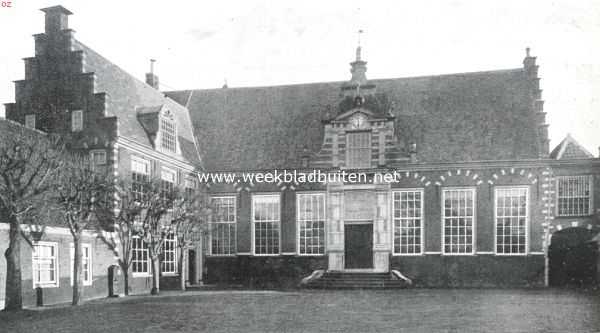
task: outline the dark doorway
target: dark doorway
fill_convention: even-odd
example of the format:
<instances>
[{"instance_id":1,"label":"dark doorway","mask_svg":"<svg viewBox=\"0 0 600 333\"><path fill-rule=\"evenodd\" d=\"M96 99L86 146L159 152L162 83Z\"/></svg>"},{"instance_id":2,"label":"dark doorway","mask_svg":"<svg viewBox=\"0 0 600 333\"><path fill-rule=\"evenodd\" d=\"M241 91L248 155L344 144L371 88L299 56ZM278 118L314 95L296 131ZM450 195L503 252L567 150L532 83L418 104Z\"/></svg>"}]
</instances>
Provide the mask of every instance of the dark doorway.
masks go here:
<instances>
[{"instance_id":1,"label":"dark doorway","mask_svg":"<svg viewBox=\"0 0 600 333\"><path fill-rule=\"evenodd\" d=\"M345 225L345 268L350 269L373 268L373 250L372 252L373 225L369 223L367 224L349 224Z\"/></svg>"},{"instance_id":2,"label":"dark doorway","mask_svg":"<svg viewBox=\"0 0 600 333\"><path fill-rule=\"evenodd\" d=\"M196 277L196 264L195 266L196 258L196 254L195 250L188 250L188 271L187 282L190 284L197 284Z\"/></svg>"},{"instance_id":3,"label":"dark doorway","mask_svg":"<svg viewBox=\"0 0 600 333\"><path fill-rule=\"evenodd\" d=\"M555 232L552 237L549 252L550 285L559 287L568 286L587 286L596 283L598 251L596 242L590 241L594 236L593 232L584 228L574 227Z\"/></svg>"}]
</instances>

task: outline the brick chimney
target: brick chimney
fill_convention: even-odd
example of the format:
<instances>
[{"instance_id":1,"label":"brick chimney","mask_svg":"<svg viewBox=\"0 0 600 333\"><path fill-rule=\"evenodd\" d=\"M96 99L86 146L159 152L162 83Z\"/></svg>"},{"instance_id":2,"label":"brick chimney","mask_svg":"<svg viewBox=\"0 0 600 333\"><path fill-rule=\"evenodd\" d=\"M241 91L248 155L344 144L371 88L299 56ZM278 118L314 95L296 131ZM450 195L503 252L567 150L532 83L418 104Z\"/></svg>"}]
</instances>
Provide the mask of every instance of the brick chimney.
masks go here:
<instances>
[{"instance_id":1,"label":"brick chimney","mask_svg":"<svg viewBox=\"0 0 600 333\"><path fill-rule=\"evenodd\" d=\"M156 89L159 90L159 80L158 76L154 74L154 63L157 61L154 59L150 59L150 72L146 74L146 83Z\"/></svg>"},{"instance_id":2,"label":"brick chimney","mask_svg":"<svg viewBox=\"0 0 600 333\"><path fill-rule=\"evenodd\" d=\"M40 10L45 13L45 34L52 35L64 30L68 29L68 16L72 14L69 10L59 5L59 6L48 7Z\"/></svg>"}]
</instances>

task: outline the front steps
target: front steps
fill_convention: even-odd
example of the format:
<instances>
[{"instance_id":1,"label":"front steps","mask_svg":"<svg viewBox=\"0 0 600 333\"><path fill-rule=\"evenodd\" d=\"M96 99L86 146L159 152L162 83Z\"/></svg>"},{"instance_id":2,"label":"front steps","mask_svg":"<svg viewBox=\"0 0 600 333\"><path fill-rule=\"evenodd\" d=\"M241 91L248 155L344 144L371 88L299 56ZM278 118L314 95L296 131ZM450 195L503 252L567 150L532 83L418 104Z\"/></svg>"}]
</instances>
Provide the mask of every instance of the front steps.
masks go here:
<instances>
[{"instance_id":1,"label":"front steps","mask_svg":"<svg viewBox=\"0 0 600 333\"><path fill-rule=\"evenodd\" d=\"M312 289L397 289L410 287L410 280L405 280L392 273L341 272L331 271L326 272L316 272L302 281L301 287Z\"/></svg>"}]
</instances>

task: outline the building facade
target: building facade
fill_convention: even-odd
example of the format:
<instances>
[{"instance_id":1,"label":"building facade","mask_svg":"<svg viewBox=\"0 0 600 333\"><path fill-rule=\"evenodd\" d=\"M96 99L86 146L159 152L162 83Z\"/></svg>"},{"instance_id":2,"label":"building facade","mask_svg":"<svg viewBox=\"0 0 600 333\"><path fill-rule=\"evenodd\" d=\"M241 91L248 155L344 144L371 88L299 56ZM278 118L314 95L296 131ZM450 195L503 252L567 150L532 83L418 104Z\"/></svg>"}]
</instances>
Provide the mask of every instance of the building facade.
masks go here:
<instances>
[{"instance_id":1,"label":"building facade","mask_svg":"<svg viewBox=\"0 0 600 333\"><path fill-rule=\"evenodd\" d=\"M110 178L127 180L134 184L156 179L186 188L195 188L197 184L197 173L202 167L191 125L190 116L187 109L158 91L158 77L151 71L144 82L138 80L75 38L74 31L68 27L68 18L71 12L60 6L41 9L45 14L45 33L35 34L35 56L25 59L25 78L15 82L15 102L6 104L6 119L42 131L66 134L72 138L71 149L88 153L96 170L105 171ZM23 258L24 300L26 304L35 304L35 286L43 286L45 303L68 301L71 295L71 266L69 246L72 242L68 228L50 227L33 251L24 241L22 253ZM82 297L107 296L108 268L116 264L114 254L90 231L84 241L84 252L88 257L84 262L86 278ZM148 291L151 286L151 271L147 246L139 240L134 242L131 287L133 293ZM176 237L171 237L165 243L161 266L164 285L172 278L178 279ZM0 251L4 252L8 237L8 225L0 223ZM3 256L0 262L0 299L3 299L6 264ZM198 276L185 277L197 281Z\"/></svg>"},{"instance_id":2,"label":"building facade","mask_svg":"<svg viewBox=\"0 0 600 333\"><path fill-rule=\"evenodd\" d=\"M46 31L35 36L35 57L25 58L25 80L16 81L15 103L6 104L7 119L39 130L67 132L78 140L75 149L88 150L99 168L104 168L113 177L123 177L138 182L153 178L188 187L208 185L214 213L205 249L192 249L189 281L264 287L297 286L301 280L317 271L379 273L399 272L418 286L539 286L555 280L556 285L577 278L562 258L573 250L572 239L590 258L573 264L591 267L586 276L597 276L597 249L589 246L600 230L600 161L569 136L551 152L535 56L527 53L522 67L515 69L421 77L368 80L366 63L358 47L348 81L262 87L208 89L159 92L157 75L151 70L142 83L75 38L67 23L70 12L61 6L46 8ZM42 286L53 302L69 300L69 238L64 229L54 228L42 238L38 254L31 253L31 262L24 260L24 278ZM106 295L107 269L115 263L112 255L91 232L87 237L89 285L83 290L86 297ZM151 286L148 251L142 241L134 242L132 292L147 290ZM178 274L175 243L168 241L161 266L165 283ZM357 178L263 180L274 173L352 175ZM26 302L33 303L34 288L24 290ZM234 176L233 180L209 178L213 175ZM6 270L0 258L0 275ZM263 178L243 179L250 174ZM45 274L39 274L43 262Z\"/></svg>"},{"instance_id":3,"label":"building facade","mask_svg":"<svg viewBox=\"0 0 600 333\"><path fill-rule=\"evenodd\" d=\"M165 94L189 108L207 170L214 174L236 175L236 181L207 179L216 205L224 212L213 221L207 264L207 281L267 286L293 285L316 270L377 273L398 271L418 286L543 286L549 278L547 250L553 232L575 227L587 242L598 232L599 184L600 161L569 137L551 154L536 61L528 49L522 67L515 69L409 78L367 80L366 65L358 46L349 81L282 86L173 91ZM365 178L327 181L247 181L243 175L272 173L276 171L362 174ZM596 275L597 253L588 263Z\"/></svg>"}]
</instances>

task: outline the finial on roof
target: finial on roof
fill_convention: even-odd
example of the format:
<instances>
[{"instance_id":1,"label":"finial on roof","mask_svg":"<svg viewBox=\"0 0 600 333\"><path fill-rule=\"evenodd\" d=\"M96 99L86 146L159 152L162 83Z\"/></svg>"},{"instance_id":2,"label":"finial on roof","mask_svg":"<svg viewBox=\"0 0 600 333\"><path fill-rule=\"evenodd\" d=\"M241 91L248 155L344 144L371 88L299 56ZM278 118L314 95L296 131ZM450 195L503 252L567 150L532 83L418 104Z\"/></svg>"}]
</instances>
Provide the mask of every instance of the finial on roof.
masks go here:
<instances>
[{"instance_id":1,"label":"finial on roof","mask_svg":"<svg viewBox=\"0 0 600 333\"><path fill-rule=\"evenodd\" d=\"M526 47L526 57L530 57L530 47Z\"/></svg>"},{"instance_id":2,"label":"finial on roof","mask_svg":"<svg viewBox=\"0 0 600 333\"><path fill-rule=\"evenodd\" d=\"M361 35L364 31L361 29L359 29L358 32L358 43L356 51L356 61L361 61Z\"/></svg>"},{"instance_id":3,"label":"finial on roof","mask_svg":"<svg viewBox=\"0 0 600 333\"><path fill-rule=\"evenodd\" d=\"M224 80L224 83L222 87L223 89L228 88L228 84L227 79L226 77Z\"/></svg>"}]
</instances>

